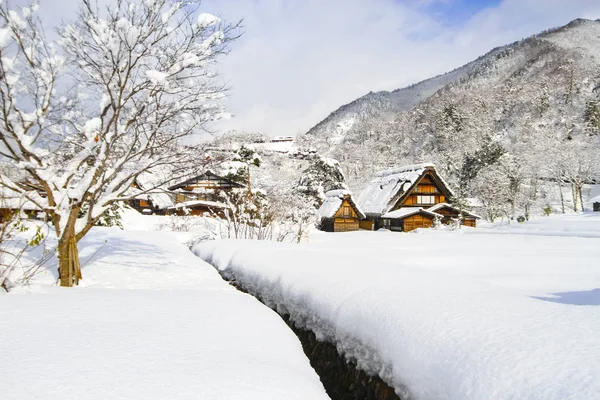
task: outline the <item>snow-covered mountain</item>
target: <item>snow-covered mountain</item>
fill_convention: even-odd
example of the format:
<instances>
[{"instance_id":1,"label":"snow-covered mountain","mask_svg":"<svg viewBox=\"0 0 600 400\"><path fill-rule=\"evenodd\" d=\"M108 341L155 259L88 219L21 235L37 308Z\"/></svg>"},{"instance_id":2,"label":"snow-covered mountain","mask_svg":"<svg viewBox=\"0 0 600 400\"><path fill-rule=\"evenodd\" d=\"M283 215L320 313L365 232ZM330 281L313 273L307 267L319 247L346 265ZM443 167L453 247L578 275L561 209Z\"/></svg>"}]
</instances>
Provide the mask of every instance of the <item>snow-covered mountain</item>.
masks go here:
<instances>
[{"instance_id":1,"label":"snow-covered mountain","mask_svg":"<svg viewBox=\"0 0 600 400\"><path fill-rule=\"evenodd\" d=\"M321 138L333 145L340 143L349 132L360 129L363 123L370 120L392 121L397 114L409 110L448 84L466 75L479 65L479 59L464 66L450 72L412 85L405 88L389 91L371 92L339 108L308 131L306 135L317 140Z\"/></svg>"},{"instance_id":2,"label":"snow-covered mountain","mask_svg":"<svg viewBox=\"0 0 600 400\"><path fill-rule=\"evenodd\" d=\"M452 181L458 181L460 171L466 169L465 160L476 158L492 142L500 147L501 151L521 156L534 147L530 141L541 135L552 135L557 137L555 145L575 136L582 137L584 141L598 145L600 126L600 21L577 19L566 25L493 50L474 61L452 72L395 91L371 93L339 108L297 140L298 146L312 147L329 156L340 160L349 178L351 187L361 188L374 170L400 164L426 160L435 161Z\"/></svg>"}]
</instances>

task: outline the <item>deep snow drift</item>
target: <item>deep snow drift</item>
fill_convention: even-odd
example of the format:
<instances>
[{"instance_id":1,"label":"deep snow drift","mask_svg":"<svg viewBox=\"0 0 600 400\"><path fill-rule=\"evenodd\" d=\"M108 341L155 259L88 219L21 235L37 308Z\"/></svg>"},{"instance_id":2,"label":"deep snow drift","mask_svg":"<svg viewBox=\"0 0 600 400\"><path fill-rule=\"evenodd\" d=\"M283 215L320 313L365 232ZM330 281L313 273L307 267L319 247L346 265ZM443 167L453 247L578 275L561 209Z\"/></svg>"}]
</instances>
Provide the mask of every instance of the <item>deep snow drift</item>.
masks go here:
<instances>
[{"instance_id":1,"label":"deep snow drift","mask_svg":"<svg viewBox=\"0 0 600 400\"><path fill-rule=\"evenodd\" d=\"M0 295L0 397L4 400L47 399L300 399L328 399L316 373L312 370L297 338L277 315L250 296L239 292L224 282L213 268L196 257L170 233L121 231L113 228L94 228L80 246L84 278L82 287L67 289L50 286L55 277L48 273L20 293Z\"/></svg>"},{"instance_id":2,"label":"deep snow drift","mask_svg":"<svg viewBox=\"0 0 600 400\"><path fill-rule=\"evenodd\" d=\"M377 374L407 397L426 400L445 399L516 399L600 399L600 213L588 214L543 218L527 223L483 229L466 228L458 232L421 230L416 233L369 232L365 231L314 235L312 243L299 245L226 240L201 243L194 248L196 254L218 267L224 275L232 275L247 289L281 312L289 312L298 325L312 329L320 338L336 343L339 349L370 373Z\"/></svg>"}]
</instances>

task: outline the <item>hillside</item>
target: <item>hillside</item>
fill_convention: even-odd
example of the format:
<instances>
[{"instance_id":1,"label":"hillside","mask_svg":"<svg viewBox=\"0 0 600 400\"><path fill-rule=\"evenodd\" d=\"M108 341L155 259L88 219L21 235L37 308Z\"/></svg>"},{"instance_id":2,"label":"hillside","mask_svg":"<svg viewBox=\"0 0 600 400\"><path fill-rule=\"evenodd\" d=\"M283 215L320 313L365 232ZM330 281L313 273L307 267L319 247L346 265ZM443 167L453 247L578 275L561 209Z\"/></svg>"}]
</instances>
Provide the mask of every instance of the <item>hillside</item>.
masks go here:
<instances>
[{"instance_id":1,"label":"hillside","mask_svg":"<svg viewBox=\"0 0 600 400\"><path fill-rule=\"evenodd\" d=\"M516 157L521 165L527 165L532 158L537 158L536 165L545 170L553 169L537 156L574 138L597 149L600 125L599 88L600 21L578 19L566 25L491 51L478 59L454 71L393 92L370 93L338 109L298 139L298 145L315 148L342 163L352 188L361 189L375 170L395 165L426 160L434 162L455 186L468 186L476 174L469 170L493 163L493 159L473 167L473 160L482 160L492 147Z\"/></svg>"},{"instance_id":2,"label":"hillside","mask_svg":"<svg viewBox=\"0 0 600 400\"><path fill-rule=\"evenodd\" d=\"M348 104L342 106L335 111L308 131L306 135L316 140L325 139L328 144L335 145L343 141L345 136L349 133L360 129L364 122L372 120L392 121L396 114L409 110L432 95L446 85L466 75L479 65L479 59L451 72L420 82L410 86L392 91L371 92Z\"/></svg>"}]
</instances>

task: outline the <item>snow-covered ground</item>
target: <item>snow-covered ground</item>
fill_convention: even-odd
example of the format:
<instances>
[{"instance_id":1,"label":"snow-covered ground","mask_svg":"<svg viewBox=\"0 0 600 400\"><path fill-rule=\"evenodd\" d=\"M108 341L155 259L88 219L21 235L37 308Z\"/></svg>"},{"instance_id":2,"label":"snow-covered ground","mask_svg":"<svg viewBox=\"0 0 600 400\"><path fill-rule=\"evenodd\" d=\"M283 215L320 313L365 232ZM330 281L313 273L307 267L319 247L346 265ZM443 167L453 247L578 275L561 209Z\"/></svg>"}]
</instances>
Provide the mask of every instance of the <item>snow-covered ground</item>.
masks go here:
<instances>
[{"instance_id":1,"label":"snow-covered ground","mask_svg":"<svg viewBox=\"0 0 600 400\"><path fill-rule=\"evenodd\" d=\"M180 242L183 234L152 231L152 227L165 218L144 217L139 231L110 228L94 228L80 246L84 280L79 288L67 289L54 286L53 261L48 265L52 270L39 276L31 286L0 297L0 397L4 400L55 399L328 399L316 373L312 370L297 338L277 315L250 296L236 290L223 281L214 268L198 259ZM135 218L126 218L129 227Z\"/></svg>"},{"instance_id":2,"label":"snow-covered ground","mask_svg":"<svg viewBox=\"0 0 600 400\"><path fill-rule=\"evenodd\" d=\"M246 288L280 311L289 312L296 323L312 330L321 338L336 343L337 347L362 368L383 378L407 398L428 400L445 399L522 399L535 400L600 399L600 212L540 218L527 223L451 231L420 230L415 233L370 232L366 231L312 235L312 243L299 245L225 240L201 243L194 248L195 253L217 267L226 275L232 275Z\"/></svg>"}]
</instances>

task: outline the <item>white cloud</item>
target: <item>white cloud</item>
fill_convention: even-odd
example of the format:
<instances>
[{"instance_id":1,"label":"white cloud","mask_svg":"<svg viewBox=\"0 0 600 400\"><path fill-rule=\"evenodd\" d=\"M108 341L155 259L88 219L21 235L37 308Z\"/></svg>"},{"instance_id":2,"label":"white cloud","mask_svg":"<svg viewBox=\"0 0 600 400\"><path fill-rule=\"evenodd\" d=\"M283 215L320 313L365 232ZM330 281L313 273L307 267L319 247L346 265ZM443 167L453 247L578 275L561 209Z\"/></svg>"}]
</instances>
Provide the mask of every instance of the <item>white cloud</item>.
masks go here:
<instances>
[{"instance_id":1,"label":"white cloud","mask_svg":"<svg viewBox=\"0 0 600 400\"><path fill-rule=\"evenodd\" d=\"M238 129L264 132L270 135L293 135L307 130L338 107L370 91L396 89L450 70L466 63L497 46L506 44L554 26L562 25L578 17L600 19L600 3L596 0L503 0L499 5L482 11L463 23L444 24L425 13L438 3L449 0L203 0L201 9L231 22L244 17L245 35L232 45L232 53L221 60L220 71L232 89L227 103L235 118L217 124L216 129ZM40 10L51 25L74 15L78 1L41 0Z\"/></svg>"},{"instance_id":2,"label":"white cloud","mask_svg":"<svg viewBox=\"0 0 600 400\"><path fill-rule=\"evenodd\" d=\"M204 5L210 12L220 13L230 20L245 17L245 35L233 47L232 53L223 61L221 69L232 87L229 105L235 117L219 126L223 129L231 128L264 132L270 135L288 135L305 131L325 117L336 108L372 90L392 90L450 70L472 60L497 46L506 44L554 26L562 25L577 17L600 18L600 4L595 0L506 0L497 6L483 11L461 24L445 25L435 20L414 3L388 0L320 0L205 0Z\"/></svg>"}]
</instances>

